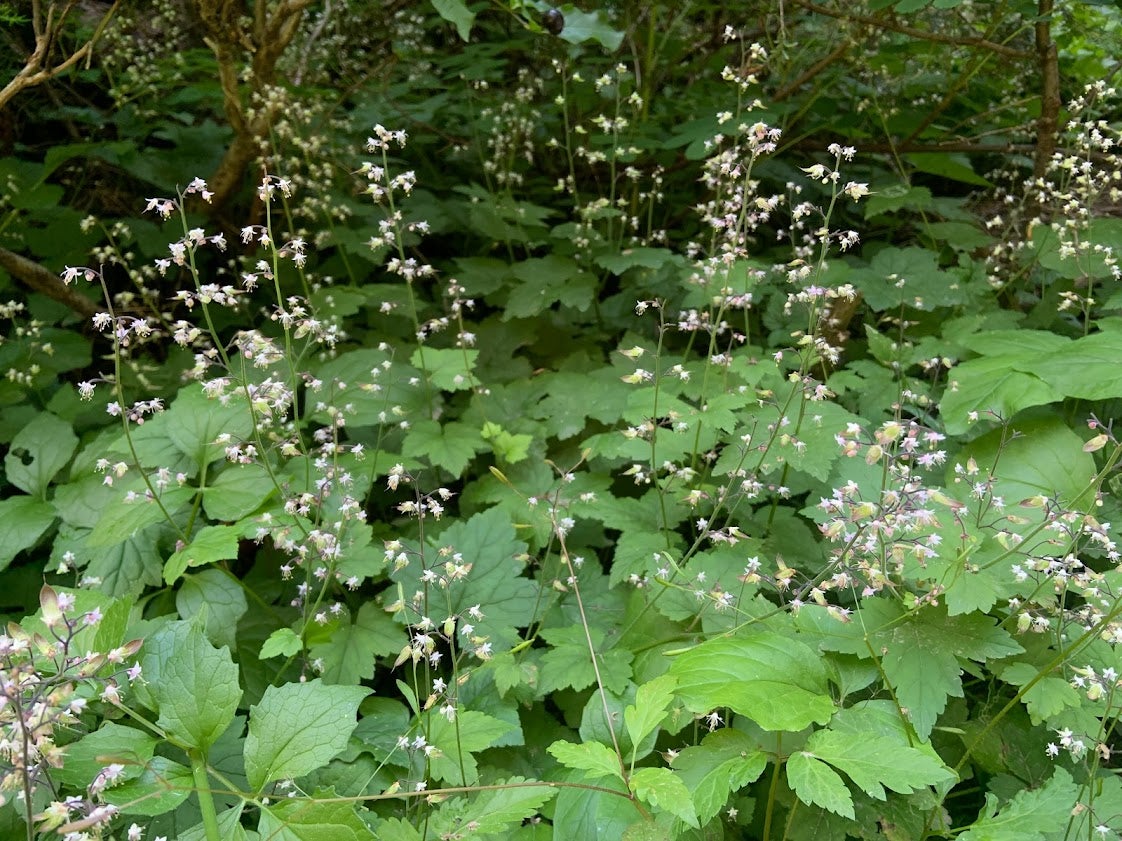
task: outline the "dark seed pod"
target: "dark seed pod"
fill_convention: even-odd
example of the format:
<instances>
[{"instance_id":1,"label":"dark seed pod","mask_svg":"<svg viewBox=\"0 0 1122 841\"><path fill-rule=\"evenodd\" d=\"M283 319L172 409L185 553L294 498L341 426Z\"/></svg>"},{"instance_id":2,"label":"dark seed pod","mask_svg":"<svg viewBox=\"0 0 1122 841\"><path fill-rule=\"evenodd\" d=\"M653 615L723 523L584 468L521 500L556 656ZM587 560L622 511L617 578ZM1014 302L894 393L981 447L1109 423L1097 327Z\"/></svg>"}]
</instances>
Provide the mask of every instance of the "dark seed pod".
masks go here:
<instances>
[{"instance_id":1,"label":"dark seed pod","mask_svg":"<svg viewBox=\"0 0 1122 841\"><path fill-rule=\"evenodd\" d=\"M554 36L559 36L563 30L565 23L564 18L561 12L554 8L550 8L542 15L542 26Z\"/></svg>"}]
</instances>

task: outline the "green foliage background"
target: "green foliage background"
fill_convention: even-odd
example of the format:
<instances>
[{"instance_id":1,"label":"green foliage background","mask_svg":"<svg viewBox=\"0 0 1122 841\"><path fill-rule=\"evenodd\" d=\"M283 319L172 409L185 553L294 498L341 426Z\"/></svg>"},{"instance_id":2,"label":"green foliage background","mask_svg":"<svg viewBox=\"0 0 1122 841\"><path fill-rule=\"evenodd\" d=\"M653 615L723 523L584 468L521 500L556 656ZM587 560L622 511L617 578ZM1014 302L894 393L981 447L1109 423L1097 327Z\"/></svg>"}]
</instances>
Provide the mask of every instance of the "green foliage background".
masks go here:
<instances>
[{"instance_id":1,"label":"green foliage background","mask_svg":"<svg viewBox=\"0 0 1122 841\"><path fill-rule=\"evenodd\" d=\"M1122 606L1116 542L1122 344L1116 62L1121 14L1117 4L957 0L759 3L606 1L553 6L528 0L400 2L159 0L76 10L66 3L0 4L3 80L38 62L64 71L20 83L0 107L0 371L0 609L11 624L0 642L0 834L7 838L360 839L1100 839L1122 834L1122 796L1114 761Z\"/></svg>"}]
</instances>

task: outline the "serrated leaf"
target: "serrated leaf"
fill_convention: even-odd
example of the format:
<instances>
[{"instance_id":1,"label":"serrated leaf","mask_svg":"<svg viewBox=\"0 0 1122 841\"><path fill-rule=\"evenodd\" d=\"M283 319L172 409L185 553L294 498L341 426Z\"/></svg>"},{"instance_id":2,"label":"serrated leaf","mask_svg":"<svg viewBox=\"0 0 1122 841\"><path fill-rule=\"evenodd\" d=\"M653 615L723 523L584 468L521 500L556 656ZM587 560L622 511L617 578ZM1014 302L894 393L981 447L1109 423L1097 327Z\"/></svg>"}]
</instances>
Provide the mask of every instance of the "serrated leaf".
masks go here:
<instances>
[{"instance_id":1,"label":"serrated leaf","mask_svg":"<svg viewBox=\"0 0 1122 841\"><path fill-rule=\"evenodd\" d=\"M920 788L944 781L951 776L950 771L934 758L914 748L899 743L888 737L871 735L867 733L844 733L831 730L819 730L807 740L806 750L816 758L826 762L845 773L860 788L870 796L880 800L886 799L885 788L907 795Z\"/></svg>"},{"instance_id":2,"label":"serrated leaf","mask_svg":"<svg viewBox=\"0 0 1122 841\"><path fill-rule=\"evenodd\" d=\"M409 429L402 446L402 455L422 459L435 468L443 468L454 476L460 476L475 453L485 450L487 446L479 431L461 423L451 423L442 425L436 421L418 421Z\"/></svg>"},{"instance_id":3,"label":"serrated leaf","mask_svg":"<svg viewBox=\"0 0 1122 841\"><path fill-rule=\"evenodd\" d=\"M69 423L48 412L41 412L11 440L4 458L5 475L9 483L32 496L44 499L48 484L69 461L78 446L78 439Z\"/></svg>"},{"instance_id":4,"label":"serrated leaf","mask_svg":"<svg viewBox=\"0 0 1122 841\"><path fill-rule=\"evenodd\" d=\"M1034 790L1022 789L1003 807L999 808L995 797L988 793L986 806L978 820L957 837L962 841L1043 841L1054 833L1062 833L1072 817L1072 809L1079 796L1079 789L1068 772L1062 768L1057 768L1044 787Z\"/></svg>"},{"instance_id":5,"label":"serrated leaf","mask_svg":"<svg viewBox=\"0 0 1122 841\"><path fill-rule=\"evenodd\" d=\"M173 516L194 497L196 490L189 487L175 487L162 493L158 503L154 500L144 498L143 493L131 503L119 498L110 504L86 539L87 547L96 548L115 546L138 535L143 530L151 526L168 522L164 511Z\"/></svg>"},{"instance_id":6,"label":"serrated leaf","mask_svg":"<svg viewBox=\"0 0 1122 841\"><path fill-rule=\"evenodd\" d=\"M624 721L632 744L637 745L658 728L673 698L676 679L669 675L664 674L640 686L636 692L635 704L626 707L624 711Z\"/></svg>"},{"instance_id":7,"label":"serrated leaf","mask_svg":"<svg viewBox=\"0 0 1122 841\"><path fill-rule=\"evenodd\" d=\"M52 779L77 788L82 788L90 784L105 766L117 763L125 766L124 778L130 780L140 776L142 768L153 756L158 740L150 734L132 727L127 727L111 722L104 722L99 729L65 747L65 761L62 767L52 770Z\"/></svg>"},{"instance_id":8,"label":"serrated leaf","mask_svg":"<svg viewBox=\"0 0 1122 841\"><path fill-rule=\"evenodd\" d=\"M415 350L410 359L411 364L428 375L430 381L438 388L445 391L454 391L471 389L473 381L473 371L480 351L473 349L439 349L428 347L420 347Z\"/></svg>"},{"instance_id":9,"label":"serrated leaf","mask_svg":"<svg viewBox=\"0 0 1122 841\"><path fill-rule=\"evenodd\" d=\"M825 763L804 752L800 751L790 757L785 766L787 780L790 787L801 801L809 805L818 806L829 811L852 820L855 816L853 799L841 776Z\"/></svg>"},{"instance_id":10,"label":"serrated leaf","mask_svg":"<svg viewBox=\"0 0 1122 841\"><path fill-rule=\"evenodd\" d=\"M258 829L262 838L271 841L378 841L379 836L375 835L361 818L353 804L348 802L333 802L327 799L335 792L317 791L310 800L300 799L291 800L281 799L274 804L262 808ZM319 801L315 799L316 794L324 800Z\"/></svg>"},{"instance_id":11,"label":"serrated leaf","mask_svg":"<svg viewBox=\"0 0 1122 841\"><path fill-rule=\"evenodd\" d=\"M583 771L588 779L595 779L605 777L612 777L623 780L619 759L608 747L598 742L589 742L578 744L565 741L558 741L548 746L547 751L563 765L574 770Z\"/></svg>"},{"instance_id":12,"label":"serrated leaf","mask_svg":"<svg viewBox=\"0 0 1122 841\"><path fill-rule=\"evenodd\" d=\"M539 691L548 694L565 687L581 690L595 683L597 674L592 662L592 655L583 629L578 627L545 629L541 636L552 645L541 657ZM609 690L619 692L623 690L631 675L630 664L634 658L633 653L623 648L603 648L605 632L595 627L589 629L596 653L601 679Z\"/></svg>"},{"instance_id":13,"label":"serrated leaf","mask_svg":"<svg viewBox=\"0 0 1122 841\"><path fill-rule=\"evenodd\" d=\"M302 641L292 628L281 628L272 632L263 645L259 655L260 659L268 659L279 656L290 657L298 653L302 648Z\"/></svg>"},{"instance_id":14,"label":"serrated leaf","mask_svg":"<svg viewBox=\"0 0 1122 841\"><path fill-rule=\"evenodd\" d=\"M513 289L504 308L503 319L526 318L539 314L559 302L583 312L590 306L595 295L596 278L583 270L572 258L557 255L551 255L541 258L532 258L512 265L510 271L520 282Z\"/></svg>"},{"instance_id":15,"label":"serrated leaf","mask_svg":"<svg viewBox=\"0 0 1122 841\"><path fill-rule=\"evenodd\" d=\"M513 777L496 781L497 789L480 792L472 797L463 819L472 824L474 834L483 836L509 832L526 820L533 817L543 805L555 796L556 791L544 785L539 787L525 786L528 781L521 777Z\"/></svg>"},{"instance_id":16,"label":"serrated leaf","mask_svg":"<svg viewBox=\"0 0 1122 841\"><path fill-rule=\"evenodd\" d=\"M526 544L516 539L514 527L508 514L501 509L491 508L468 519L456 522L431 539L434 548L451 547L461 555L462 562L472 565L470 574L458 581L450 582L441 597L442 607L449 615L468 616L471 608L480 607L483 615L478 619L468 619L475 629L473 636L487 637L495 651L503 650L517 638L516 629L527 625L535 615L538 585L523 575L523 566L515 559L527 550ZM418 558L410 557L407 564L392 571L393 578L404 583L417 581L422 572Z\"/></svg>"},{"instance_id":17,"label":"serrated leaf","mask_svg":"<svg viewBox=\"0 0 1122 841\"><path fill-rule=\"evenodd\" d=\"M190 797L194 781L190 768L161 756L153 756L145 764L139 775L104 791L101 796L106 802L118 806L124 814L134 815L153 816L164 814L177 808Z\"/></svg>"},{"instance_id":18,"label":"serrated leaf","mask_svg":"<svg viewBox=\"0 0 1122 841\"><path fill-rule=\"evenodd\" d=\"M689 792L684 783L670 769L658 767L644 767L635 771L629 778L630 788L637 798L653 807L661 808L676 816L688 825L697 828L699 824Z\"/></svg>"},{"instance_id":19,"label":"serrated leaf","mask_svg":"<svg viewBox=\"0 0 1122 841\"><path fill-rule=\"evenodd\" d=\"M691 792L698 819L704 825L723 808L730 794L759 778L767 767L767 757L760 751L756 742L744 732L728 728L722 728L706 736L700 745L684 748L672 762L672 766Z\"/></svg>"},{"instance_id":20,"label":"serrated leaf","mask_svg":"<svg viewBox=\"0 0 1122 841\"><path fill-rule=\"evenodd\" d=\"M293 683L268 687L259 703L250 708L250 721L244 749L246 776L254 790L259 791L267 784L276 780L300 777L325 765L345 748L357 722L355 718L358 706L371 690L358 686L330 686L316 679L305 683Z\"/></svg>"},{"instance_id":21,"label":"serrated leaf","mask_svg":"<svg viewBox=\"0 0 1122 841\"><path fill-rule=\"evenodd\" d=\"M172 622L145 642L140 660L147 689L159 713L158 724L172 737L192 748L206 750L219 738L233 720L242 694L238 681L238 669L227 648L216 649L192 622Z\"/></svg>"},{"instance_id":22,"label":"serrated leaf","mask_svg":"<svg viewBox=\"0 0 1122 841\"><path fill-rule=\"evenodd\" d=\"M200 467L224 457L224 447L216 443L220 435L226 434L236 441L248 439L252 433L252 415L243 395L239 393L226 402L208 398L203 392L201 385L191 384L180 389L170 407L155 419L162 423L163 431L179 452Z\"/></svg>"},{"instance_id":23,"label":"serrated leaf","mask_svg":"<svg viewBox=\"0 0 1122 841\"><path fill-rule=\"evenodd\" d=\"M434 780L442 780L453 785L473 785L479 782L478 766L473 754L493 746L518 726L475 710L458 713L454 722L434 711L428 715L427 739L440 753L429 758L429 773Z\"/></svg>"},{"instance_id":24,"label":"serrated leaf","mask_svg":"<svg viewBox=\"0 0 1122 841\"><path fill-rule=\"evenodd\" d=\"M795 639L775 633L765 633L738 639L715 639L704 643L678 657L671 666L670 673L678 678L677 694L692 712L703 713L725 706L753 720L764 729L798 731L814 723L824 724L834 712L835 706L829 694L827 673L816 651Z\"/></svg>"},{"instance_id":25,"label":"serrated leaf","mask_svg":"<svg viewBox=\"0 0 1122 841\"><path fill-rule=\"evenodd\" d=\"M313 646L310 652L312 657L323 660L322 678L326 683L352 685L373 677L376 657L396 655L401 649L406 640L402 627L396 623L376 603L368 602L362 606L354 617L353 623L345 618L332 635L329 642Z\"/></svg>"}]
</instances>

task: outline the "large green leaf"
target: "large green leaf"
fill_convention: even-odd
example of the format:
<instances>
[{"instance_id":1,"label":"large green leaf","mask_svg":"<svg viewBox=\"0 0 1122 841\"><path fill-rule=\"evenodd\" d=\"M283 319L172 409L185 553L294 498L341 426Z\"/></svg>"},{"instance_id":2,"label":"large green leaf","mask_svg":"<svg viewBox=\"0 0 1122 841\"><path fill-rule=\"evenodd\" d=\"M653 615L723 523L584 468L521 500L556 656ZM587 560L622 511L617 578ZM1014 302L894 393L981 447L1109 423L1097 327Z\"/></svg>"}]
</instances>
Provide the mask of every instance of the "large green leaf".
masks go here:
<instances>
[{"instance_id":1,"label":"large green leaf","mask_svg":"<svg viewBox=\"0 0 1122 841\"><path fill-rule=\"evenodd\" d=\"M199 531L184 548L177 551L168 558L164 568L164 579L167 584L174 584L188 568L197 567L237 558L240 530L232 526L221 525L219 526L206 526Z\"/></svg>"},{"instance_id":2,"label":"large green leaf","mask_svg":"<svg viewBox=\"0 0 1122 841\"><path fill-rule=\"evenodd\" d=\"M516 539L514 527L507 513L500 509L491 509L451 525L434 538L426 552L433 556L428 563L440 575L445 559L434 562L438 549L448 547L461 558L453 563L470 564L471 568L466 576L449 582L440 597L441 610L474 627L472 637L486 637L496 652L508 646L517 638L516 629L526 626L535 615L538 585L522 575L523 565L516 559L526 551L526 544ZM411 553L407 564L394 570L393 576L411 591L423 574L419 558ZM483 614L481 618L472 618L473 607Z\"/></svg>"},{"instance_id":3,"label":"large green leaf","mask_svg":"<svg viewBox=\"0 0 1122 841\"><path fill-rule=\"evenodd\" d=\"M935 758L886 736L878 736L862 733L819 730L808 739L805 750L816 758L824 761L845 773L860 788L870 796L880 800L886 799L885 788L901 793L908 794L920 788L945 781L953 776L949 770Z\"/></svg>"},{"instance_id":4,"label":"large green leaf","mask_svg":"<svg viewBox=\"0 0 1122 841\"><path fill-rule=\"evenodd\" d=\"M20 495L0 500L0 570L6 569L18 553L35 545L54 522L56 518L54 506L33 497Z\"/></svg>"},{"instance_id":5,"label":"large green leaf","mask_svg":"<svg viewBox=\"0 0 1122 841\"><path fill-rule=\"evenodd\" d=\"M701 714L724 706L749 718L766 730L799 731L813 723L824 724L835 710L829 691L826 668L815 651L800 641L775 633L763 633L758 635L732 639L720 638L703 643L678 657L671 666L670 673L678 679L677 694L692 712Z\"/></svg>"},{"instance_id":6,"label":"large green leaf","mask_svg":"<svg viewBox=\"0 0 1122 841\"><path fill-rule=\"evenodd\" d=\"M24 492L44 500L48 484L67 463L77 448L78 440L70 424L50 413L44 412L39 414L11 440L4 462L7 480Z\"/></svg>"},{"instance_id":7,"label":"large green leaf","mask_svg":"<svg viewBox=\"0 0 1122 841\"><path fill-rule=\"evenodd\" d=\"M474 754L493 746L514 729L517 725L475 710L457 712L454 720L450 720L435 710L428 712L427 741L438 750L429 760L429 774L432 779L443 781L451 785L473 785L479 782L478 766Z\"/></svg>"},{"instance_id":8,"label":"large green leaf","mask_svg":"<svg viewBox=\"0 0 1122 841\"><path fill-rule=\"evenodd\" d=\"M216 649L193 622L172 622L145 641L141 659L146 691L159 713L158 724L171 737L191 748L206 750L222 735L234 718L242 692L238 680L238 669L227 648Z\"/></svg>"},{"instance_id":9,"label":"large green leaf","mask_svg":"<svg viewBox=\"0 0 1122 841\"><path fill-rule=\"evenodd\" d=\"M1069 773L1062 768L1058 768L1043 787L1034 790L1022 789L1003 807L999 807L997 800L992 794L987 794L985 807L977 822L957 837L962 841L1041 841L1063 831L1071 820L1079 789Z\"/></svg>"},{"instance_id":10,"label":"large green leaf","mask_svg":"<svg viewBox=\"0 0 1122 841\"><path fill-rule=\"evenodd\" d=\"M328 642L311 646L310 655L323 661L321 676L325 683L351 685L373 677L376 657L398 654L406 640L403 628L395 622L375 602L367 602L361 606L352 621L346 617L341 620Z\"/></svg>"},{"instance_id":11,"label":"large green leaf","mask_svg":"<svg viewBox=\"0 0 1122 841\"><path fill-rule=\"evenodd\" d=\"M261 838L271 841L378 841L379 837L367 825L357 811L357 807L353 803L333 801L334 791L314 791L312 799L281 799L275 804L262 809L258 828ZM316 796L327 802L317 802Z\"/></svg>"},{"instance_id":12,"label":"large green leaf","mask_svg":"<svg viewBox=\"0 0 1122 841\"><path fill-rule=\"evenodd\" d=\"M1094 457L1083 450L1084 440L1057 417L1016 422L1011 426L1019 435L1003 442L1002 430L995 430L977 439L962 449L956 457L955 462L963 465L972 457L985 476L992 470L996 477L994 493L1001 496L1011 505L1035 497L1057 497L1066 504L1090 504L1086 497L1096 472Z\"/></svg>"},{"instance_id":13,"label":"large green leaf","mask_svg":"<svg viewBox=\"0 0 1122 841\"><path fill-rule=\"evenodd\" d=\"M767 757L759 748L758 743L742 731L729 728L722 728L706 736L699 745L684 748L672 761L672 766L692 793L692 797L699 821L704 825L723 808L730 794L759 778L767 766Z\"/></svg>"},{"instance_id":14,"label":"large green leaf","mask_svg":"<svg viewBox=\"0 0 1122 841\"><path fill-rule=\"evenodd\" d=\"M695 827L699 826L689 791L683 781L667 768L657 767L646 767L635 770L629 779L629 785L637 798L653 807L659 808L671 813L688 825Z\"/></svg>"},{"instance_id":15,"label":"large green leaf","mask_svg":"<svg viewBox=\"0 0 1122 841\"><path fill-rule=\"evenodd\" d=\"M584 773L589 780L607 777L623 778L622 771L619 759L607 746L598 742L589 742L578 744L559 740L548 747L548 752L564 766Z\"/></svg>"},{"instance_id":16,"label":"large green leaf","mask_svg":"<svg viewBox=\"0 0 1122 841\"><path fill-rule=\"evenodd\" d=\"M807 752L799 750L788 759L785 768L788 784L801 801L810 805L820 807L834 813L851 819L855 817L853 799L841 776L828 765Z\"/></svg>"},{"instance_id":17,"label":"large green leaf","mask_svg":"<svg viewBox=\"0 0 1122 841\"><path fill-rule=\"evenodd\" d=\"M176 594L176 606L181 619L188 619L205 611L205 632L209 640L217 646L225 646L233 649L236 643L236 631L238 620L249 610L243 586L234 577L216 569L208 569L185 577L182 585Z\"/></svg>"},{"instance_id":18,"label":"large green leaf","mask_svg":"<svg viewBox=\"0 0 1122 841\"><path fill-rule=\"evenodd\" d=\"M317 679L304 683L289 683L267 688L261 701L250 709L250 722L244 750L247 779L254 790L260 791L269 782L300 777L325 765L345 748L357 722L355 717L359 704L371 691L361 686L330 686Z\"/></svg>"},{"instance_id":19,"label":"large green leaf","mask_svg":"<svg viewBox=\"0 0 1122 841\"><path fill-rule=\"evenodd\" d=\"M61 767L52 771L52 780L79 788L89 785L105 766L115 763L124 765L123 778L129 781L139 776L143 767L153 756L158 740L148 732L106 721L100 728L65 748L65 761Z\"/></svg>"},{"instance_id":20,"label":"large green leaf","mask_svg":"<svg viewBox=\"0 0 1122 841\"><path fill-rule=\"evenodd\" d=\"M489 447L479 431L462 423L455 422L444 424L429 420L423 420L411 425L402 446L403 455L425 460L434 468L442 468L458 478L476 453L486 451Z\"/></svg>"}]
</instances>

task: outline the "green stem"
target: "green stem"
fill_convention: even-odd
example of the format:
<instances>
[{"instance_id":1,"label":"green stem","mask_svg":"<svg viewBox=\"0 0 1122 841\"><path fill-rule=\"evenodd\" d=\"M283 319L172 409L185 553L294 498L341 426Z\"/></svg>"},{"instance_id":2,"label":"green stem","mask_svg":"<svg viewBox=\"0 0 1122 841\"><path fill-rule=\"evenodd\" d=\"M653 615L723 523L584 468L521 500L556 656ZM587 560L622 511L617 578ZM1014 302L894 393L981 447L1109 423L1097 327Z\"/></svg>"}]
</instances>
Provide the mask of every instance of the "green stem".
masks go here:
<instances>
[{"instance_id":1,"label":"green stem","mask_svg":"<svg viewBox=\"0 0 1122 841\"><path fill-rule=\"evenodd\" d=\"M205 755L193 750L189 752L194 787L197 794L205 833L207 841L222 841L214 802L207 773Z\"/></svg>"}]
</instances>

